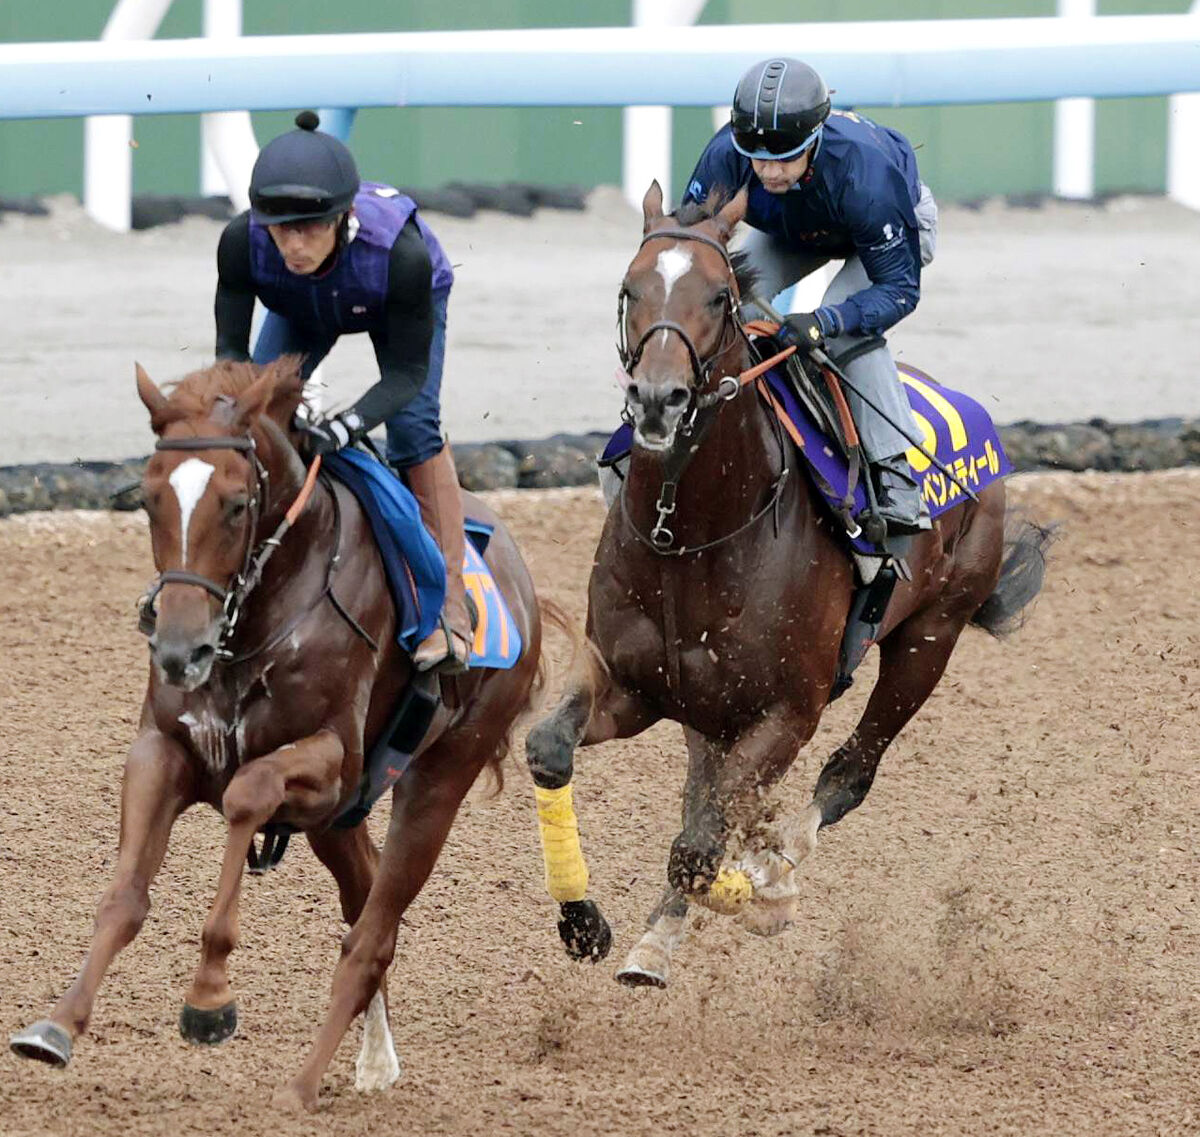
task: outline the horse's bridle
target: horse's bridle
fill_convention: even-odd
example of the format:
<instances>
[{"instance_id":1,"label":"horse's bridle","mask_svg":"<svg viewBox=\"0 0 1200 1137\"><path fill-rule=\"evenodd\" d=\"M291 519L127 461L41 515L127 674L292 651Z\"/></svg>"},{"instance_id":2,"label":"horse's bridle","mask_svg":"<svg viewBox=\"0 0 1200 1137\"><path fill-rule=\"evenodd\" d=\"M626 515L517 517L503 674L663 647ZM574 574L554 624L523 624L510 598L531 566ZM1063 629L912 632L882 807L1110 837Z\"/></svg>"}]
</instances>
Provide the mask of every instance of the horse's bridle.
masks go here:
<instances>
[{"instance_id":1,"label":"horse's bridle","mask_svg":"<svg viewBox=\"0 0 1200 1137\"><path fill-rule=\"evenodd\" d=\"M712 405L719 400L731 398L737 393L736 379L732 388L723 379L718 391L706 394L702 390L707 385L716 362L733 344L741 332L736 316L736 280L732 259L724 244L706 235L679 228L660 230L646 234L639 245L639 250L651 241L659 239L691 240L707 245L720 253L727 267L730 285L725 292L722 319L723 331L721 340L708 358L702 361L693 341L685 329L675 321L659 320L649 326L631 350L628 345L627 330L627 310L628 290L622 286L618 298L618 354L625 371L630 375L639 362L646 345L655 332L664 331L678 335L687 350L693 373L690 416L694 417L696 409ZM733 335L726 339L725 328L731 328Z\"/></svg>"},{"instance_id":2,"label":"horse's bridle","mask_svg":"<svg viewBox=\"0 0 1200 1137\"><path fill-rule=\"evenodd\" d=\"M704 392L716 363L740 337L750 343L738 318L736 276L731 256L723 243L702 233L680 228L658 230L644 235L638 250L650 241L664 238L697 241L719 251L729 272L730 287L726 289L722 336L715 351L703 361L686 329L673 320L659 320L649 326L631 351L628 346L626 324L628 290L622 286L618 299L618 355L627 373L632 374L650 337L657 331L673 332L682 339L690 357L694 380L688 406L678 429L678 436L688 440L682 450L674 444L664 460L666 471L656 504L658 518L648 537L639 530L628 513L624 481L619 495L623 516L639 542L662 556L682 556L702 552L730 541L769 513L775 513L778 532L778 507L790 470L778 420L771 416L784 466L774 483L770 500L742 525L719 538L696 546L674 548L675 536L665 523L676 510L676 495L682 474L698 449L721 404L734 399L747 384L744 379L759 372L754 368L744 376L728 375L721 378L715 391ZM732 336L726 338L725 329L732 328Z\"/></svg>"},{"instance_id":3,"label":"horse's bridle","mask_svg":"<svg viewBox=\"0 0 1200 1137\"><path fill-rule=\"evenodd\" d=\"M253 537L257 530L262 504L267 495L270 475L257 456L254 438L246 436L189 437L156 440L155 451L196 451L220 449L236 450L248 456L253 477L248 503L249 519L248 537L241 570L233 576L227 587L223 587L203 575L184 570L169 569L159 573L139 602L139 631L148 637L154 634L157 616L155 602L163 587L169 584L183 584L203 588L223 606L216 657L228 660L231 654L225 646L236 628L245 599L260 578L262 566L279 541L269 538L258 547L258 565Z\"/></svg>"}]
</instances>

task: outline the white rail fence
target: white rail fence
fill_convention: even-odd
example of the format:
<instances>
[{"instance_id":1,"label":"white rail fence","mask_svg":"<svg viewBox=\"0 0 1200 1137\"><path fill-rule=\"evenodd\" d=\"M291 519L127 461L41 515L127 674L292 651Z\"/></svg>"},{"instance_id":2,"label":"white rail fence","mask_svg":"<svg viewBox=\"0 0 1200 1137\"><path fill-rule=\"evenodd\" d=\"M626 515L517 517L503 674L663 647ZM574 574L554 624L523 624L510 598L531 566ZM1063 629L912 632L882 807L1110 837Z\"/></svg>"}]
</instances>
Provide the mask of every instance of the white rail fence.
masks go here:
<instances>
[{"instance_id":1,"label":"white rail fence","mask_svg":"<svg viewBox=\"0 0 1200 1137\"><path fill-rule=\"evenodd\" d=\"M204 113L205 135L235 201L243 192L256 146L244 111L317 105L348 110L374 106L603 105L637 108L720 105L728 99L738 76L767 51L804 57L828 77L842 105L933 105L1040 100L1070 100L1058 114L1055 183L1060 192L1087 196L1092 185L1091 98L1171 95L1168 192L1200 208L1200 108L1200 0L1188 15L1094 17L1094 0L1060 0L1060 17L687 27L664 27L657 5L639 5L643 27L244 37L235 0L205 0L207 38L137 42L134 37L152 35L171 0L120 0L99 43L0 44L0 118L114 116L102 165L111 184L89 183L120 229L120 198L128 226L129 114ZM659 114L643 153L625 158L627 178L645 184L647 169L668 181L670 136ZM684 25L698 14L703 0L671 0L670 19Z\"/></svg>"}]
</instances>

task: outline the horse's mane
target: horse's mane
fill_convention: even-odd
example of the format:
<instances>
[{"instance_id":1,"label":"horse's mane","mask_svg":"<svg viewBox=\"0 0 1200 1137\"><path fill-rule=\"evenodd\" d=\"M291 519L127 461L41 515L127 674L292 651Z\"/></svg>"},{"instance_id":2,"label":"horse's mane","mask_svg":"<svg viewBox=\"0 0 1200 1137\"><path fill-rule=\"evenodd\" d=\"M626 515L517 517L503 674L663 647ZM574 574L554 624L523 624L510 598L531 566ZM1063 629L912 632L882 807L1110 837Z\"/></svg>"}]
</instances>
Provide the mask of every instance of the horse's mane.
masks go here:
<instances>
[{"instance_id":1,"label":"horse's mane","mask_svg":"<svg viewBox=\"0 0 1200 1137\"><path fill-rule=\"evenodd\" d=\"M284 356L263 368L248 361L219 360L210 366L190 373L165 389L171 406L187 417L206 417L211 415L219 399L234 400L245 391L271 367L278 371L280 381L299 376L300 356Z\"/></svg>"},{"instance_id":2,"label":"horse's mane","mask_svg":"<svg viewBox=\"0 0 1200 1137\"><path fill-rule=\"evenodd\" d=\"M709 193L703 202L685 201L672 215L679 225L685 227L691 226L712 218L726 205L732 194L718 187ZM753 295L760 273L750 262L748 252L737 250L730 253L735 276L740 294L744 297Z\"/></svg>"}]
</instances>

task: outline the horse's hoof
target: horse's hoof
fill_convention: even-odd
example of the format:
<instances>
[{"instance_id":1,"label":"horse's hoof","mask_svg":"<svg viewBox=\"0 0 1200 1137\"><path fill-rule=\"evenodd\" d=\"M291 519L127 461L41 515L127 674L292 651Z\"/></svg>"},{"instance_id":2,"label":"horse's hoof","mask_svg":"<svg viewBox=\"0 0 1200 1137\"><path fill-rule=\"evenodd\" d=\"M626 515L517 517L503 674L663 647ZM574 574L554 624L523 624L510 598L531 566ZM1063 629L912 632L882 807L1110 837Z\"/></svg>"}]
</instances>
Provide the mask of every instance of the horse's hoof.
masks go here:
<instances>
[{"instance_id":1,"label":"horse's hoof","mask_svg":"<svg viewBox=\"0 0 1200 1137\"><path fill-rule=\"evenodd\" d=\"M637 964L628 963L615 974L615 979L624 986L631 987L650 987L664 990L667 986L667 976L652 969L645 968Z\"/></svg>"},{"instance_id":2,"label":"horse's hoof","mask_svg":"<svg viewBox=\"0 0 1200 1137\"><path fill-rule=\"evenodd\" d=\"M295 1115L316 1112L318 1105L317 1096L308 1096L300 1092L294 1084L290 1083L275 1091L272 1097L271 1107L274 1112Z\"/></svg>"},{"instance_id":3,"label":"horse's hoof","mask_svg":"<svg viewBox=\"0 0 1200 1137\"><path fill-rule=\"evenodd\" d=\"M72 1051L72 1041L68 1032L61 1026L49 1020L41 1020L10 1037L10 1046L13 1052L23 1057L38 1060L58 1068L64 1068L68 1065Z\"/></svg>"},{"instance_id":4,"label":"horse's hoof","mask_svg":"<svg viewBox=\"0 0 1200 1137\"><path fill-rule=\"evenodd\" d=\"M568 901L560 903L561 918L558 922L558 931L569 955L577 961L589 960L595 964L605 958L610 950L612 942L611 929L595 902L586 900Z\"/></svg>"},{"instance_id":5,"label":"horse's hoof","mask_svg":"<svg viewBox=\"0 0 1200 1137\"><path fill-rule=\"evenodd\" d=\"M197 1045L213 1046L223 1043L235 1033L238 1021L236 1002L232 1001L222 1007L212 1010L204 1010L193 1007L185 1003L180 1015L179 1026L181 1034L185 1040Z\"/></svg>"}]
</instances>

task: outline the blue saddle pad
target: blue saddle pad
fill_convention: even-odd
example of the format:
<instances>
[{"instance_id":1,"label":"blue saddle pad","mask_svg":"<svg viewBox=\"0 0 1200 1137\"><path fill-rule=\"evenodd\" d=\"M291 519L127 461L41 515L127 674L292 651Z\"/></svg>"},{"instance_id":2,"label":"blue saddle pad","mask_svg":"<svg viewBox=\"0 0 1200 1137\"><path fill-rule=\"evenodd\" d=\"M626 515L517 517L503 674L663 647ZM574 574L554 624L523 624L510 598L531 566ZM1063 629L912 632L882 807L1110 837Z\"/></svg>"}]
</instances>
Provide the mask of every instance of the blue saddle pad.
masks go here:
<instances>
[{"instance_id":1,"label":"blue saddle pad","mask_svg":"<svg viewBox=\"0 0 1200 1137\"><path fill-rule=\"evenodd\" d=\"M435 627L445 599L445 562L439 547L424 526L417 501L403 481L391 469L360 450L347 449L325 456L322 467L351 491L367 515L382 558L396 609L397 641L410 653ZM511 669L523 649L521 634L483 556L493 529L485 522L467 518L463 581L475 600L479 615L469 666Z\"/></svg>"},{"instance_id":2,"label":"blue saddle pad","mask_svg":"<svg viewBox=\"0 0 1200 1137\"><path fill-rule=\"evenodd\" d=\"M1013 466L1005 453L997 431L985 409L969 396L940 384L921 371L906 364L898 364L899 374L926 447L974 492L1011 473ZM794 393L788 379L780 369L773 369L759 381L759 390L786 429L806 463L815 486L836 514L842 509L849 482L849 469L838 447L822 433ZM956 484L939 470L921 450L913 446L906 455L933 518L962 503L965 497ZM625 424L614 433L599 461L610 465L632 449L632 428ZM867 507L866 494L860 480L855 488L852 514L856 516ZM881 550L861 536L849 541L857 552L877 555Z\"/></svg>"}]
</instances>

